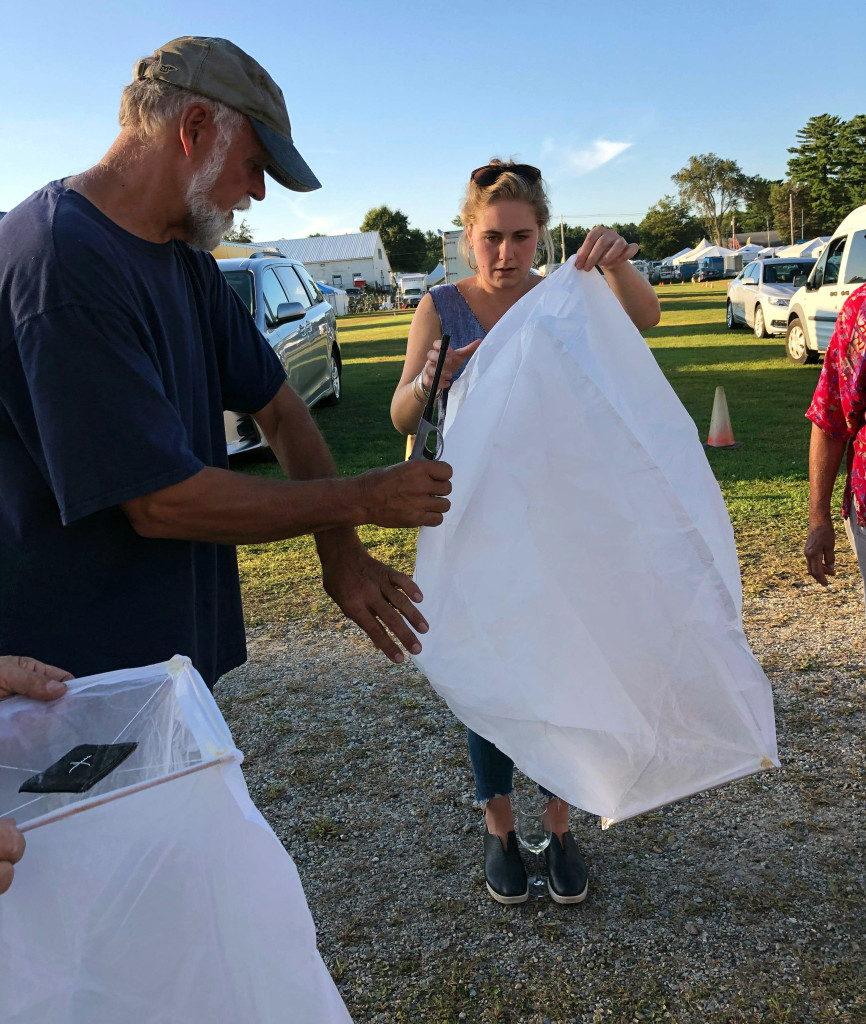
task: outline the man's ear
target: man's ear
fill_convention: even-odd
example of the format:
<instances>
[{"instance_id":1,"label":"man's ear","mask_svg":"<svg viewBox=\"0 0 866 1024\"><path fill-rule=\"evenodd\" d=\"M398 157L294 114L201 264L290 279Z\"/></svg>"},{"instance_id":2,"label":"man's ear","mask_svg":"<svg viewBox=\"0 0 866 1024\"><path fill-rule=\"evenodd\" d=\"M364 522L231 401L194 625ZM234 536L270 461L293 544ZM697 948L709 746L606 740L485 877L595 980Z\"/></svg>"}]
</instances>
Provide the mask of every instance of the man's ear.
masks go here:
<instances>
[{"instance_id":1,"label":"man's ear","mask_svg":"<svg viewBox=\"0 0 866 1024\"><path fill-rule=\"evenodd\" d=\"M201 149L202 143L210 138L214 126L212 114L208 107L200 103L193 103L183 111L180 119L179 130L179 137L187 157L194 157Z\"/></svg>"}]
</instances>

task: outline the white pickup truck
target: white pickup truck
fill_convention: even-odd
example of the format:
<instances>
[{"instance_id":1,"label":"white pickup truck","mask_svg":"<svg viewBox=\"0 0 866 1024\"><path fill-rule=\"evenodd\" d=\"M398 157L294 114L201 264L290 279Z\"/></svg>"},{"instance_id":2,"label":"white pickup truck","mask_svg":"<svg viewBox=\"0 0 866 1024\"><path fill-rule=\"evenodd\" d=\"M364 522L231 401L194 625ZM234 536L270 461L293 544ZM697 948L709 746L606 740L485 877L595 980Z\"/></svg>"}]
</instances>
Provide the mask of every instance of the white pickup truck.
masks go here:
<instances>
[{"instance_id":1,"label":"white pickup truck","mask_svg":"<svg viewBox=\"0 0 866 1024\"><path fill-rule=\"evenodd\" d=\"M828 243L805 284L795 292L790 300L786 338L786 351L789 359L797 363L817 362L820 354L826 351L835 328L837 317L847 297L862 284L866 283L866 205L857 208L845 218Z\"/></svg>"}]
</instances>

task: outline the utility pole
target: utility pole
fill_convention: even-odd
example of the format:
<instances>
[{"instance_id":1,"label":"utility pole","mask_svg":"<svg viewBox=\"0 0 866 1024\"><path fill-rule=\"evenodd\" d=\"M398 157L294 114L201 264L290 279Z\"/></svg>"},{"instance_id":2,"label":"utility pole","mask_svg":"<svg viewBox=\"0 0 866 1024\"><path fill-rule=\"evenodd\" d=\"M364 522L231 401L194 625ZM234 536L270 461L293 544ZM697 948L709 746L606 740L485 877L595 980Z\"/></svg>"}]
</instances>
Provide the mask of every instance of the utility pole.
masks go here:
<instances>
[{"instance_id":1,"label":"utility pole","mask_svg":"<svg viewBox=\"0 0 866 1024\"><path fill-rule=\"evenodd\" d=\"M735 217L736 211L732 211L732 228L731 230L732 234L731 241L731 246L736 249L736 240Z\"/></svg>"},{"instance_id":2,"label":"utility pole","mask_svg":"<svg viewBox=\"0 0 866 1024\"><path fill-rule=\"evenodd\" d=\"M794 229L793 206L793 193L789 190L789 209L790 231L790 244L794 245Z\"/></svg>"},{"instance_id":3,"label":"utility pole","mask_svg":"<svg viewBox=\"0 0 866 1024\"><path fill-rule=\"evenodd\" d=\"M439 231L442 239L442 260L445 273L445 284L449 284L448 277L448 268L446 252L446 243L445 232Z\"/></svg>"},{"instance_id":4,"label":"utility pole","mask_svg":"<svg viewBox=\"0 0 866 1024\"><path fill-rule=\"evenodd\" d=\"M561 251L561 262L564 263L565 261L565 243L564 226L563 215L561 215L560 220Z\"/></svg>"}]
</instances>

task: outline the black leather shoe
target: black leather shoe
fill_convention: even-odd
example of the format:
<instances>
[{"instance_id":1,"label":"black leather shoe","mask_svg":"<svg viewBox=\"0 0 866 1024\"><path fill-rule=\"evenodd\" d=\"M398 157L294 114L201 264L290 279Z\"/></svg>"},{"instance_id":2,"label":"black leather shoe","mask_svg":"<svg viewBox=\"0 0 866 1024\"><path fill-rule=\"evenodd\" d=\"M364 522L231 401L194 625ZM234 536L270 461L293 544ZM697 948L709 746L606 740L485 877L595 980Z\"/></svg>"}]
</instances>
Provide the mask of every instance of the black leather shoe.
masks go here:
<instances>
[{"instance_id":1,"label":"black leather shoe","mask_svg":"<svg viewBox=\"0 0 866 1024\"><path fill-rule=\"evenodd\" d=\"M574 904L582 902L587 897L588 887L588 874L586 864L571 833L565 831L562 843L555 833L551 836L551 841L545 851L548 874L548 891L554 901L561 904Z\"/></svg>"},{"instance_id":2,"label":"black leather shoe","mask_svg":"<svg viewBox=\"0 0 866 1024\"><path fill-rule=\"evenodd\" d=\"M528 899L528 883L526 871L519 850L515 832L511 830L507 837L507 848L503 849L502 843L498 835L485 832L484 841L484 867L487 890L496 901L508 905L522 903Z\"/></svg>"}]
</instances>

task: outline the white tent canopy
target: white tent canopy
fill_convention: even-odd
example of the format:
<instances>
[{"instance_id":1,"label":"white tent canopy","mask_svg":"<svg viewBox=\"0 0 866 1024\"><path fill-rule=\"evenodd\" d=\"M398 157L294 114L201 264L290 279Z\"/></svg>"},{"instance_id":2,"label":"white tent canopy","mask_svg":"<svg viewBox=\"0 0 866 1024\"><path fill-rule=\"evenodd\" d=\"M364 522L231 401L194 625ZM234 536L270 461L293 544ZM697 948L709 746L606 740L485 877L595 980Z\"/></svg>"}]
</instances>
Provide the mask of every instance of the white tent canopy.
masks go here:
<instances>
[{"instance_id":1,"label":"white tent canopy","mask_svg":"<svg viewBox=\"0 0 866 1024\"><path fill-rule=\"evenodd\" d=\"M677 253L672 256L666 257L661 261L663 265L669 265L679 258L692 251L691 248L686 248L681 250Z\"/></svg>"},{"instance_id":2,"label":"white tent canopy","mask_svg":"<svg viewBox=\"0 0 866 1024\"><path fill-rule=\"evenodd\" d=\"M696 248L685 254L673 258L673 263L677 265L684 263L697 262L705 257L719 257L723 258L732 254L735 251L724 247L710 244L706 239L703 239Z\"/></svg>"},{"instance_id":3,"label":"white tent canopy","mask_svg":"<svg viewBox=\"0 0 866 1024\"><path fill-rule=\"evenodd\" d=\"M696 262L698 258L704 254L705 250L709 248L710 244L706 238L702 238L698 245L692 249L678 254L672 258L672 262L676 265L687 262Z\"/></svg>"},{"instance_id":4,"label":"white tent canopy","mask_svg":"<svg viewBox=\"0 0 866 1024\"><path fill-rule=\"evenodd\" d=\"M445 269L441 261L426 277L426 285L428 289L444 282L446 275Z\"/></svg>"},{"instance_id":5,"label":"white tent canopy","mask_svg":"<svg viewBox=\"0 0 866 1024\"><path fill-rule=\"evenodd\" d=\"M816 257L822 252L824 247L829 240L831 236L819 236L810 240L781 248L776 248L776 255L779 257Z\"/></svg>"}]
</instances>

